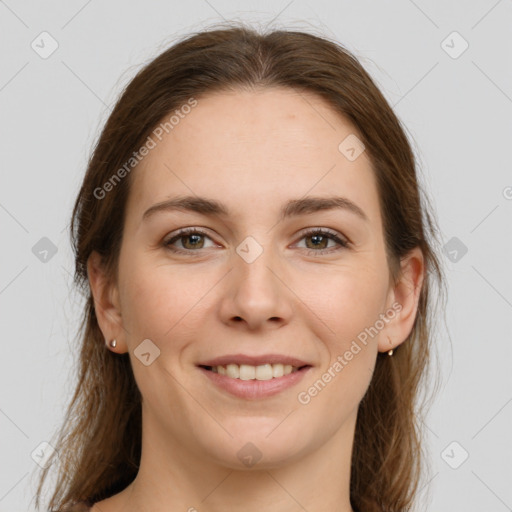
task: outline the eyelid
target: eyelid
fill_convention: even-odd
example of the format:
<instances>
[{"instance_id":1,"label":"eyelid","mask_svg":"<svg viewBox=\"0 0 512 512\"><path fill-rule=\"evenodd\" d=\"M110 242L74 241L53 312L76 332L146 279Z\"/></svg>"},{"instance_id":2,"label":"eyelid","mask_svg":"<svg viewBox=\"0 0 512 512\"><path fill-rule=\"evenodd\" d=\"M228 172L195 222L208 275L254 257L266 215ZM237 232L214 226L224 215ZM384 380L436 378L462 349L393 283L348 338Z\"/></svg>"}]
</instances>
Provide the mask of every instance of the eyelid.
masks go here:
<instances>
[{"instance_id":1,"label":"eyelid","mask_svg":"<svg viewBox=\"0 0 512 512\"><path fill-rule=\"evenodd\" d=\"M301 239L305 236L313 234L318 233L326 235L330 235L333 237L337 238L342 242L347 244L351 244L350 239L343 234L337 231L333 230L329 228L321 227L312 227L310 228L305 228L305 230L300 233Z\"/></svg>"},{"instance_id":2,"label":"eyelid","mask_svg":"<svg viewBox=\"0 0 512 512\"><path fill-rule=\"evenodd\" d=\"M175 248L171 246L171 242L173 243L183 237L190 234L200 234L205 236L213 241L212 237L203 229L203 228L191 227L184 227L186 228L181 228L169 236L164 239L163 246L174 252L181 253L188 253L199 252L199 250L187 250L183 249Z\"/></svg>"},{"instance_id":3,"label":"eyelid","mask_svg":"<svg viewBox=\"0 0 512 512\"><path fill-rule=\"evenodd\" d=\"M328 228L318 227L312 227L310 228L306 228L305 231L302 231L298 240L299 241L308 236L315 234L320 234L321 236L325 236L329 239L332 240L338 244L338 247L334 247L318 250L311 249L305 248L309 253L326 254L339 251L343 249L349 249L352 244L348 238L342 234Z\"/></svg>"}]
</instances>

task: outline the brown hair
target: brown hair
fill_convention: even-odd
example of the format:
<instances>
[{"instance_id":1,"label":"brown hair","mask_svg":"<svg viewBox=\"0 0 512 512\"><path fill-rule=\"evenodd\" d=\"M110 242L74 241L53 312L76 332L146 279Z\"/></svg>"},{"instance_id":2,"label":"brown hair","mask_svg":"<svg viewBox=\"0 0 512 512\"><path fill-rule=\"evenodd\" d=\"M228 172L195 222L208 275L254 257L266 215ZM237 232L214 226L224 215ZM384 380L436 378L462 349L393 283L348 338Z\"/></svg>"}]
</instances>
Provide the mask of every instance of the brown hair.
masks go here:
<instances>
[{"instance_id":1,"label":"brown hair","mask_svg":"<svg viewBox=\"0 0 512 512\"><path fill-rule=\"evenodd\" d=\"M328 38L298 31L276 30L263 34L240 23L197 32L179 41L152 60L128 84L111 113L95 147L73 210L70 231L75 257L75 285L84 293L86 300L80 331L81 343L77 385L55 445L60 456L58 478L49 506L54 510L79 501L92 504L120 492L136 478L141 454L141 397L133 375L128 354L117 355L108 350L96 317L87 275L87 260L93 250L101 254L110 277L116 279L127 197L130 191L131 174L120 180L100 201L95 193L144 143L151 132L163 119L189 100L214 91L280 87L315 93L355 126L370 158L377 181L391 276L397 280L400 259L417 246L423 252L426 270L415 322L409 338L395 350L394 356L379 354L371 383L359 406L352 459L350 498L354 511L409 511L415 499L421 474L421 414L428 401L417 405L418 394L427 375L432 348L432 324L435 319L432 283L440 284L438 299L444 295L444 275L434 248L438 233L431 208L418 180L414 156L401 124L382 94L359 62L348 50ZM36 507L48 470L48 466L42 473L36 496Z\"/></svg>"}]
</instances>

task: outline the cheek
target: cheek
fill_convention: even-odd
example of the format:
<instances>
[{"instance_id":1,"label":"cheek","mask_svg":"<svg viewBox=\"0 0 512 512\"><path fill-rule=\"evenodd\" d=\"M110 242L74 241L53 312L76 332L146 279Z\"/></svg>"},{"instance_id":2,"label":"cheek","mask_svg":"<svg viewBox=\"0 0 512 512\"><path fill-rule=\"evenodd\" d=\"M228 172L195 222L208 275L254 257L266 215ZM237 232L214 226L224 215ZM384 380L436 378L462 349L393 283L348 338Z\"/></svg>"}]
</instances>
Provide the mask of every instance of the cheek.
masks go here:
<instances>
[{"instance_id":1,"label":"cheek","mask_svg":"<svg viewBox=\"0 0 512 512\"><path fill-rule=\"evenodd\" d=\"M317 307L322 312L319 316L329 327L329 331L316 324L323 334L322 340L327 353L319 373L302 387L302 393L298 398L301 404L310 404L319 411L328 410L334 425L339 425L346 419L346 415L358 405L366 392L371 381L376 361L378 337L369 335L369 328L374 325L383 309L386 287L384 279L377 279L375 272L369 269L361 273L354 273L352 269L345 274L331 280L325 294L317 296Z\"/></svg>"},{"instance_id":2,"label":"cheek","mask_svg":"<svg viewBox=\"0 0 512 512\"><path fill-rule=\"evenodd\" d=\"M150 263L140 258L138 262L134 258L125 268L123 294L124 300L122 304L123 315L128 323L124 327L137 338L154 338L156 342L162 343L170 338L192 320L202 309L201 299L213 285L217 281L210 275L205 275L200 272L191 271L182 267Z\"/></svg>"},{"instance_id":3,"label":"cheek","mask_svg":"<svg viewBox=\"0 0 512 512\"><path fill-rule=\"evenodd\" d=\"M329 324L337 334L337 339L342 342L347 341L369 326L373 325L383 311L387 290L387 275L375 266L366 265L356 271L352 268L348 268L343 272L332 276L326 289L321 297L322 307Z\"/></svg>"}]
</instances>

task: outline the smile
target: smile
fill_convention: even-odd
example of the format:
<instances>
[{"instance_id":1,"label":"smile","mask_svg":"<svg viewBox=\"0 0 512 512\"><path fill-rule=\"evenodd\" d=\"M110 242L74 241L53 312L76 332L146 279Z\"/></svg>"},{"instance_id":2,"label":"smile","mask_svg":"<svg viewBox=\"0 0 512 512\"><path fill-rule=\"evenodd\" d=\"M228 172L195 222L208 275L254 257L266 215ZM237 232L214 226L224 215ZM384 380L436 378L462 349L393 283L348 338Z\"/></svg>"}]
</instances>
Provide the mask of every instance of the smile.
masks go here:
<instances>
[{"instance_id":1,"label":"smile","mask_svg":"<svg viewBox=\"0 0 512 512\"><path fill-rule=\"evenodd\" d=\"M275 364L265 364L256 366L229 364L218 366L201 366L197 367L214 387L224 393L247 400L257 400L271 397L297 385L313 367L309 365L301 367L293 367L289 365Z\"/></svg>"},{"instance_id":2,"label":"smile","mask_svg":"<svg viewBox=\"0 0 512 512\"><path fill-rule=\"evenodd\" d=\"M205 366L204 368L215 373L226 376L231 379L250 380L256 380L263 381L270 380L274 378L279 378L299 370L299 368L291 365L275 364L266 363L261 365L256 366L245 364L233 364L213 366Z\"/></svg>"}]
</instances>

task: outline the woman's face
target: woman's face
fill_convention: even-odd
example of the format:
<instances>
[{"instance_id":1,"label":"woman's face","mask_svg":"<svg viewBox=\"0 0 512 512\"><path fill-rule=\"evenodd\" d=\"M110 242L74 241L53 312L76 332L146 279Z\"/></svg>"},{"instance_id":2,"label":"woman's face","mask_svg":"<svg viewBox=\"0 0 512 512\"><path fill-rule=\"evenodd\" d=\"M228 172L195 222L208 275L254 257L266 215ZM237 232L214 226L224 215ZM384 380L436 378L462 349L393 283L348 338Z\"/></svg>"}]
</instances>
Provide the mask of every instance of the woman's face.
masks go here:
<instances>
[{"instance_id":1,"label":"woman's face","mask_svg":"<svg viewBox=\"0 0 512 512\"><path fill-rule=\"evenodd\" d=\"M135 170L127 209L114 299L122 328L108 333L118 339L118 352L129 351L134 374L143 398L144 437L156 447L234 468L248 466L273 467L302 458L336 439L352 439L358 405L370 384L378 351L386 351L402 342L411 329L413 317L404 323L401 299L390 281L376 183L367 153L357 142L355 129L317 96L285 89L269 89L256 92L218 93L199 98L197 104L161 137ZM179 208L150 208L185 196L191 199ZM213 371L199 366L241 364L242 379L235 379L238 366ZM337 207L321 208L321 200L338 198ZM278 378L288 365L306 368ZM225 210L220 214L202 203L207 200ZM177 236L182 228L191 228L192 233Z\"/></svg>"}]
</instances>

